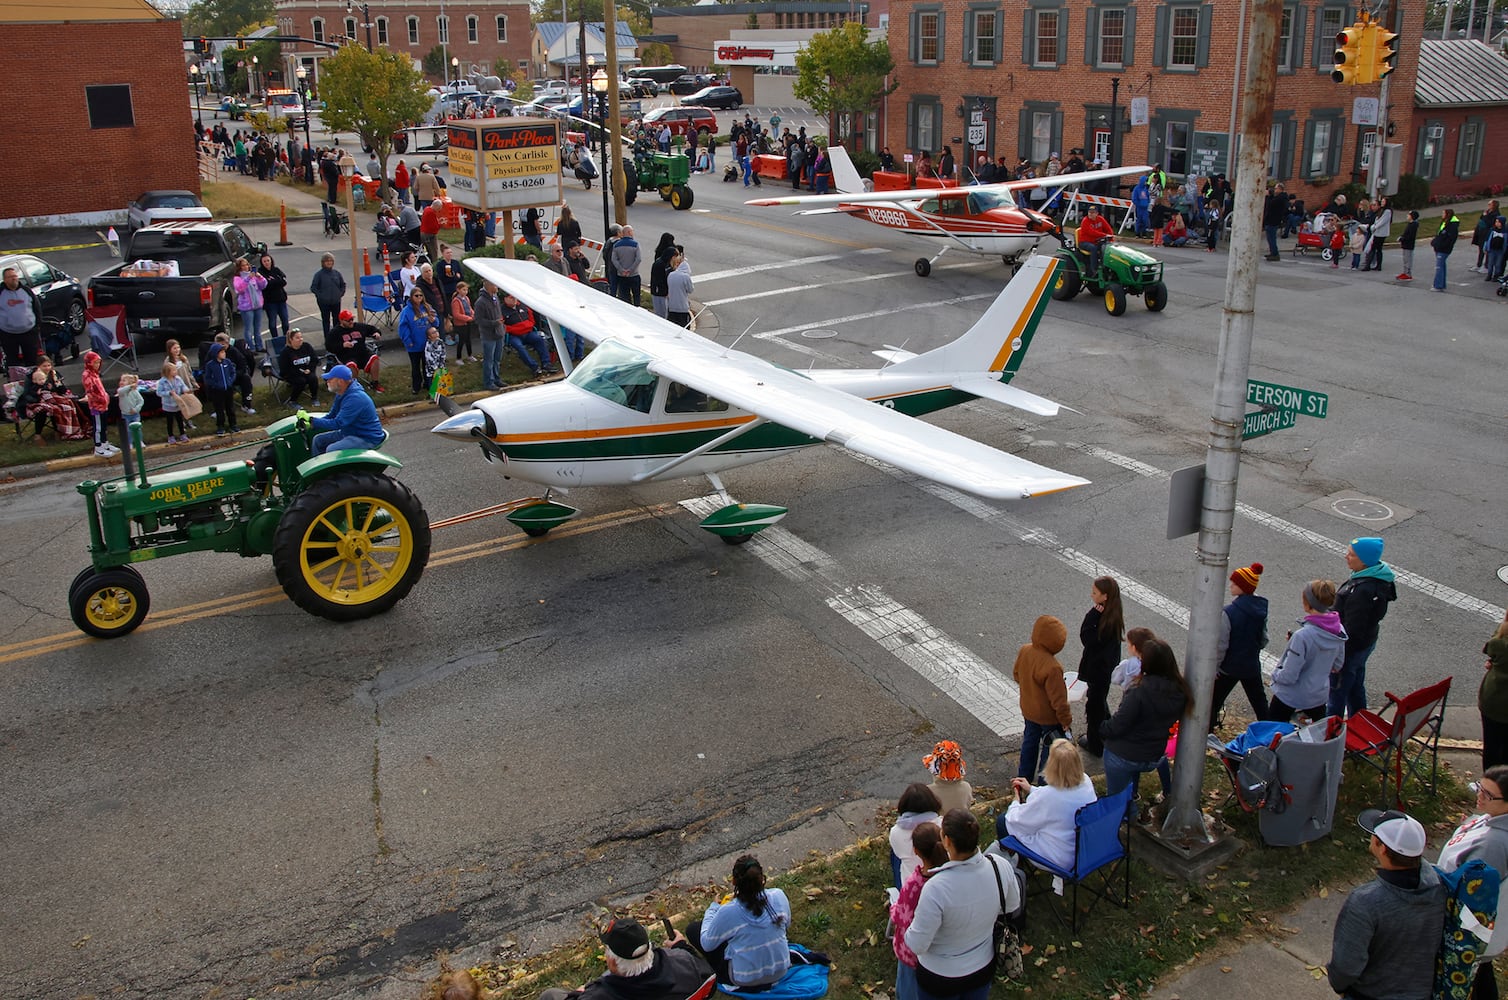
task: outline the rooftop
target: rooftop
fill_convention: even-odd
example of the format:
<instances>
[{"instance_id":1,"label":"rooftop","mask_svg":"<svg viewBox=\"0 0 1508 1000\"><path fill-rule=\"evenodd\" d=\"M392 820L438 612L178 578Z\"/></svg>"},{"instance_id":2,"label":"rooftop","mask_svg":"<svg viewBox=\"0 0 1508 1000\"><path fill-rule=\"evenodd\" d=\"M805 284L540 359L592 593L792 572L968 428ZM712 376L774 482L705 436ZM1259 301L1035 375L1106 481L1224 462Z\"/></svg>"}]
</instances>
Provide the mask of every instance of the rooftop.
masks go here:
<instances>
[{"instance_id":1,"label":"rooftop","mask_svg":"<svg viewBox=\"0 0 1508 1000\"><path fill-rule=\"evenodd\" d=\"M1415 106L1426 108L1508 105L1508 61L1491 46L1477 39L1422 39L1414 98Z\"/></svg>"}]
</instances>

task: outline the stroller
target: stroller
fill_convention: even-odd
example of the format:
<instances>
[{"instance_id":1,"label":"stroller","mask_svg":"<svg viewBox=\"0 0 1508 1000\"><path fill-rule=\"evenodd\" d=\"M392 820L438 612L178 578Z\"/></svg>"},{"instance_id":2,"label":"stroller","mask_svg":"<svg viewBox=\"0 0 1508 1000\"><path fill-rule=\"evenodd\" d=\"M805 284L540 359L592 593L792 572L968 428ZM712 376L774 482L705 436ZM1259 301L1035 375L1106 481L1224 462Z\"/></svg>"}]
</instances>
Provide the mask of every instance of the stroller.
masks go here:
<instances>
[{"instance_id":1,"label":"stroller","mask_svg":"<svg viewBox=\"0 0 1508 1000\"><path fill-rule=\"evenodd\" d=\"M1341 219L1333 213L1318 212L1312 223L1301 227L1296 235L1295 254L1306 254L1312 250L1319 252L1322 259L1327 262L1334 260L1338 254L1343 253L1350 236L1350 227L1353 223ZM1336 246L1335 237L1339 233L1341 237L1340 246Z\"/></svg>"},{"instance_id":2,"label":"stroller","mask_svg":"<svg viewBox=\"0 0 1508 1000\"><path fill-rule=\"evenodd\" d=\"M1299 728L1287 723L1253 721L1239 737L1224 744L1214 734L1207 737L1207 746L1220 760L1233 786L1233 794L1243 811L1257 813L1260 835L1268 846L1296 846L1327 836L1332 829L1345 751L1345 728L1341 719L1332 716Z\"/></svg>"}]
</instances>

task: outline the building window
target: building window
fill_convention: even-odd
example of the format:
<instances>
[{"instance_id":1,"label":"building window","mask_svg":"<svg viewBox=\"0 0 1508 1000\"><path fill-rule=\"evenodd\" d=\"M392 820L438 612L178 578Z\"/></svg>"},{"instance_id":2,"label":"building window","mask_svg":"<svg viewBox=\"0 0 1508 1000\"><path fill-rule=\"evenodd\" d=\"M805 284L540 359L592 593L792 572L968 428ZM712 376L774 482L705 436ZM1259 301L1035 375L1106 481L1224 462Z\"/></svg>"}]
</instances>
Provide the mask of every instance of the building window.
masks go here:
<instances>
[{"instance_id":1,"label":"building window","mask_svg":"<svg viewBox=\"0 0 1508 1000\"><path fill-rule=\"evenodd\" d=\"M1336 36L1346 24L1346 9L1342 7L1324 7L1319 12L1316 23L1313 63L1317 72L1328 75L1333 69Z\"/></svg>"},{"instance_id":2,"label":"building window","mask_svg":"<svg viewBox=\"0 0 1508 1000\"><path fill-rule=\"evenodd\" d=\"M500 43L506 43L508 39L507 36L507 19L506 15L496 15L496 27L497 41Z\"/></svg>"},{"instance_id":3,"label":"building window","mask_svg":"<svg viewBox=\"0 0 1508 1000\"><path fill-rule=\"evenodd\" d=\"M1324 176L1329 162L1333 132L1333 122L1321 120L1313 123L1312 140L1306 171L1309 177Z\"/></svg>"},{"instance_id":4,"label":"building window","mask_svg":"<svg viewBox=\"0 0 1508 1000\"><path fill-rule=\"evenodd\" d=\"M1175 7L1171 12L1169 34L1169 51L1168 68L1181 69L1196 69L1199 29L1199 13L1196 7Z\"/></svg>"},{"instance_id":5,"label":"building window","mask_svg":"<svg viewBox=\"0 0 1508 1000\"><path fill-rule=\"evenodd\" d=\"M389 45L389 22L387 17L379 17L376 22L378 43L382 45Z\"/></svg>"},{"instance_id":6,"label":"building window","mask_svg":"<svg viewBox=\"0 0 1508 1000\"><path fill-rule=\"evenodd\" d=\"M1302 160L1302 176L1308 179L1324 177L1333 177L1339 172L1343 148L1342 113L1334 108L1314 112L1306 128L1306 140Z\"/></svg>"},{"instance_id":7,"label":"building window","mask_svg":"<svg viewBox=\"0 0 1508 1000\"><path fill-rule=\"evenodd\" d=\"M325 40L325 26L322 18L314 18L311 22L311 32L313 40L318 43L323 43Z\"/></svg>"},{"instance_id":8,"label":"building window","mask_svg":"<svg viewBox=\"0 0 1508 1000\"><path fill-rule=\"evenodd\" d=\"M439 39L439 43L447 46L450 42L450 34L449 29L448 16L441 15L436 18Z\"/></svg>"},{"instance_id":9,"label":"building window","mask_svg":"<svg viewBox=\"0 0 1508 1000\"><path fill-rule=\"evenodd\" d=\"M1440 177L1440 167L1445 130L1441 122L1427 119L1419 132L1420 138L1418 149L1416 173L1426 179L1434 179Z\"/></svg>"},{"instance_id":10,"label":"building window","mask_svg":"<svg viewBox=\"0 0 1508 1000\"><path fill-rule=\"evenodd\" d=\"M1099 28L1097 65L1106 68L1117 68L1124 65L1126 26L1126 11L1122 9L1106 9L1099 11Z\"/></svg>"},{"instance_id":11,"label":"building window","mask_svg":"<svg viewBox=\"0 0 1508 1000\"><path fill-rule=\"evenodd\" d=\"M916 110L916 123L914 148L923 151L929 151L937 148L936 137L936 122L935 107L930 104L919 104Z\"/></svg>"},{"instance_id":12,"label":"building window","mask_svg":"<svg viewBox=\"0 0 1508 1000\"><path fill-rule=\"evenodd\" d=\"M1037 111L1032 113L1030 138L1031 144L1030 156L1034 166L1047 162L1052 151L1054 113Z\"/></svg>"},{"instance_id":13,"label":"building window","mask_svg":"<svg viewBox=\"0 0 1508 1000\"><path fill-rule=\"evenodd\" d=\"M1192 127L1188 122L1169 122L1166 127L1164 149L1164 168L1168 174L1183 176L1187 174L1189 159L1188 155L1191 137Z\"/></svg>"},{"instance_id":14,"label":"building window","mask_svg":"<svg viewBox=\"0 0 1508 1000\"><path fill-rule=\"evenodd\" d=\"M1460 127L1455 174L1459 178L1470 178L1480 171L1484 129L1484 120L1477 118L1467 118Z\"/></svg>"},{"instance_id":15,"label":"building window","mask_svg":"<svg viewBox=\"0 0 1508 1000\"><path fill-rule=\"evenodd\" d=\"M1294 20L1296 8L1285 6L1282 12L1280 23L1278 45L1278 69L1280 73L1292 72L1294 68L1293 61Z\"/></svg>"},{"instance_id":16,"label":"building window","mask_svg":"<svg viewBox=\"0 0 1508 1000\"><path fill-rule=\"evenodd\" d=\"M1040 67L1059 65L1060 47L1059 29L1060 25L1060 12L1055 10L1034 12L1035 41L1032 65Z\"/></svg>"},{"instance_id":17,"label":"building window","mask_svg":"<svg viewBox=\"0 0 1508 1000\"><path fill-rule=\"evenodd\" d=\"M1276 112L1270 135L1270 149L1268 159L1268 177L1274 180L1286 180L1291 178L1296 124L1291 111Z\"/></svg>"},{"instance_id":18,"label":"building window","mask_svg":"<svg viewBox=\"0 0 1508 1000\"><path fill-rule=\"evenodd\" d=\"M357 32L357 22L355 18L349 17L345 19L345 37L348 39L355 39Z\"/></svg>"},{"instance_id":19,"label":"building window","mask_svg":"<svg viewBox=\"0 0 1508 1000\"><path fill-rule=\"evenodd\" d=\"M938 64L940 54L940 39L942 16L940 11L929 10L914 12L914 36L915 44L914 61L923 64Z\"/></svg>"},{"instance_id":20,"label":"building window","mask_svg":"<svg viewBox=\"0 0 1508 1000\"><path fill-rule=\"evenodd\" d=\"M467 41L473 44L477 43L479 39L479 18L475 15L469 15L467 18Z\"/></svg>"},{"instance_id":21,"label":"building window","mask_svg":"<svg viewBox=\"0 0 1508 1000\"><path fill-rule=\"evenodd\" d=\"M130 85L86 86L86 102L91 129L129 128L134 126L134 115Z\"/></svg>"},{"instance_id":22,"label":"building window","mask_svg":"<svg viewBox=\"0 0 1508 1000\"><path fill-rule=\"evenodd\" d=\"M969 13L969 26L971 30L971 39L966 40L966 49L972 41L972 50L965 53L967 60L974 65L993 65L999 61L999 51L998 26L1000 22L1000 16L998 10L976 10Z\"/></svg>"},{"instance_id":23,"label":"building window","mask_svg":"<svg viewBox=\"0 0 1508 1000\"><path fill-rule=\"evenodd\" d=\"M415 16L409 16L407 22L408 44L415 45L419 44L419 19Z\"/></svg>"},{"instance_id":24,"label":"building window","mask_svg":"<svg viewBox=\"0 0 1508 1000\"><path fill-rule=\"evenodd\" d=\"M925 151L930 152L940 149L941 141L942 106L936 95L917 95L906 104L906 143L909 150L918 153Z\"/></svg>"}]
</instances>

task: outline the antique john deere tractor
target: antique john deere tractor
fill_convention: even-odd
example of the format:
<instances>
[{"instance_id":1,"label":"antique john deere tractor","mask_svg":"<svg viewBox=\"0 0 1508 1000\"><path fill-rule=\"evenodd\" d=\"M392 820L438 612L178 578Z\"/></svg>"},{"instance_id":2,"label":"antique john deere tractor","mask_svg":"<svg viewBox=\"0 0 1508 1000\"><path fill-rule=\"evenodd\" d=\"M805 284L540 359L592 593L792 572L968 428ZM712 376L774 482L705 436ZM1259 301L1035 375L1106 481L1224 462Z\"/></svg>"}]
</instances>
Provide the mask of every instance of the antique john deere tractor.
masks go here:
<instances>
[{"instance_id":1,"label":"antique john deere tractor","mask_svg":"<svg viewBox=\"0 0 1508 1000\"><path fill-rule=\"evenodd\" d=\"M689 185L689 159L685 154L652 152L639 152L630 160L625 160L626 176L625 203L633 205L640 191L658 191L662 200L667 201L677 210L690 210L694 201L694 194Z\"/></svg>"},{"instance_id":2,"label":"antique john deere tractor","mask_svg":"<svg viewBox=\"0 0 1508 1000\"><path fill-rule=\"evenodd\" d=\"M271 555L278 580L291 600L307 612L334 621L358 620L386 611L411 591L427 563L431 541L429 522L421 503L405 485L386 474L401 463L378 450L337 450L311 459L311 434L291 415L267 427L269 439L250 460L231 459L195 468L163 467L150 474L145 466L139 424L131 427L137 470L115 480L82 482L76 489L86 498L92 565L78 574L69 588L68 601L73 622L84 632L103 639L125 635L141 625L151 602L144 579L131 564L197 551L233 552L244 557Z\"/></svg>"}]
</instances>

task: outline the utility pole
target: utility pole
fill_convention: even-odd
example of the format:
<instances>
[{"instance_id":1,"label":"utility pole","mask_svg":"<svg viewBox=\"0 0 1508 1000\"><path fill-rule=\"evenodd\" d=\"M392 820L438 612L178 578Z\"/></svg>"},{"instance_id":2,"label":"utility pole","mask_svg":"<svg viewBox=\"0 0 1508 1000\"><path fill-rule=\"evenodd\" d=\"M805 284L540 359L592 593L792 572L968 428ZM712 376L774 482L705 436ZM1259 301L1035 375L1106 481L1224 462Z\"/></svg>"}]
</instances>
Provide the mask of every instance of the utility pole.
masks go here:
<instances>
[{"instance_id":1,"label":"utility pole","mask_svg":"<svg viewBox=\"0 0 1508 1000\"><path fill-rule=\"evenodd\" d=\"M626 176L622 163L623 146L621 136L619 73L616 40L615 0L604 0L604 23L605 69L608 80L607 99L607 139L611 149L610 176L608 154L604 149L604 161L602 165L602 180L604 184L611 182L615 220L620 226L627 223L625 198Z\"/></svg>"},{"instance_id":2,"label":"utility pole","mask_svg":"<svg viewBox=\"0 0 1508 1000\"><path fill-rule=\"evenodd\" d=\"M1162 841L1184 852L1196 851L1212 842L1201 811L1206 756L1203 735L1208 731L1216 669L1215 653L1227 577L1240 462L1247 376L1250 361L1258 270L1264 259L1259 247L1277 68L1277 48L1283 0L1254 0L1252 27L1247 53L1239 157L1235 174L1233 222L1206 463L1206 473L1184 668L1195 702L1180 723L1172 804L1161 830Z\"/></svg>"}]
</instances>

